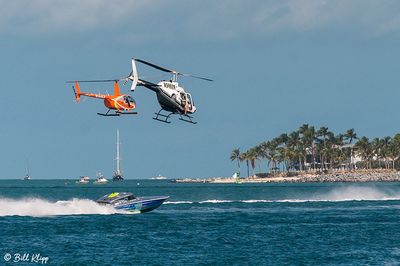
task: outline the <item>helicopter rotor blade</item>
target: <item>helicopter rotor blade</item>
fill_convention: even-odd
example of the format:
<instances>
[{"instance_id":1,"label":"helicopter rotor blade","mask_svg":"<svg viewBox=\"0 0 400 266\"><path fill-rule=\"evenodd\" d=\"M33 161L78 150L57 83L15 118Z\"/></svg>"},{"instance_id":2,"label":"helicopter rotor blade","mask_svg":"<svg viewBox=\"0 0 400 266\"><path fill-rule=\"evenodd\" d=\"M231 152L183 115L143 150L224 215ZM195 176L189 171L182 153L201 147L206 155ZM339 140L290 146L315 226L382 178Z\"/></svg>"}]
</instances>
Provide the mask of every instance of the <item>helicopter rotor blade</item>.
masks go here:
<instances>
[{"instance_id":1,"label":"helicopter rotor blade","mask_svg":"<svg viewBox=\"0 0 400 266\"><path fill-rule=\"evenodd\" d=\"M198 76L197 76L190 74L181 73L175 70L171 70L154 64L140 59L133 59L136 61L145 64L149 66L165 72L166 72L183 76L195 78L208 81L214 81L211 79L202 77Z\"/></svg>"},{"instance_id":2,"label":"helicopter rotor blade","mask_svg":"<svg viewBox=\"0 0 400 266\"><path fill-rule=\"evenodd\" d=\"M115 79L99 80L78 80L70 81L66 81L66 83L76 83L74 82L86 83L107 82L115 82L123 80L125 80L125 78L117 78L119 79Z\"/></svg>"},{"instance_id":3,"label":"helicopter rotor blade","mask_svg":"<svg viewBox=\"0 0 400 266\"><path fill-rule=\"evenodd\" d=\"M195 78L208 81L212 82L213 80L208 78L197 76L191 74L179 73L177 74L179 75L189 77Z\"/></svg>"},{"instance_id":4,"label":"helicopter rotor blade","mask_svg":"<svg viewBox=\"0 0 400 266\"><path fill-rule=\"evenodd\" d=\"M144 64L159 70L170 73L178 73L177 71L168 69L154 64L140 59L133 59L136 61Z\"/></svg>"}]
</instances>

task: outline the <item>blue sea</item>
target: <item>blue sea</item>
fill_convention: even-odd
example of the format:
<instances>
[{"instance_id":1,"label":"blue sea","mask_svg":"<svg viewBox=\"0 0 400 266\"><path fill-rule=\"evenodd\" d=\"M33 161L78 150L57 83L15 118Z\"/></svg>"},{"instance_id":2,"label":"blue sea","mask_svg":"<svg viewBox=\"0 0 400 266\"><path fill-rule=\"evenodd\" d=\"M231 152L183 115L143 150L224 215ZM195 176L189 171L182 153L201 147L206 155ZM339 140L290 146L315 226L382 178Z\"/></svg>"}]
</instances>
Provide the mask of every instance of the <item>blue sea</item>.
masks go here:
<instances>
[{"instance_id":1,"label":"blue sea","mask_svg":"<svg viewBox=\"0 0 400 266\"><path fill-rule=\"evenodd\" d=\"M128 180L119 183L111 182L105 185L79 185L71 180L0 180L0 265L218 265L400 265L400 183L373 183L351 184L347 183L273 184L180 184L162 180ZM156 210L143 214L121 214L110 208L99 206L93 201L105 194L117 191L127 191L139 196L164 195L170 196L169 200Z\"/></svg>"}]
</instances>

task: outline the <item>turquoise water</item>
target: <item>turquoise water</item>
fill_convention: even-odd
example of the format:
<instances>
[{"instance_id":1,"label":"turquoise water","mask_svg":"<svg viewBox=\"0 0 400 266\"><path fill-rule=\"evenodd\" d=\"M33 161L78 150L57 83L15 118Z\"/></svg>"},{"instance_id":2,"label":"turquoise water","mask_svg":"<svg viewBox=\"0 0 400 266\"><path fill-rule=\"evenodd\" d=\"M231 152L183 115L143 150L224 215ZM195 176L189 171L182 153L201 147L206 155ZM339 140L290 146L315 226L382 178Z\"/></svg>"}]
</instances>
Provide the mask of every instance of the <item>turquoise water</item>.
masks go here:
<instances>
[{"instance_id":1,"label":"turquoise water","mask_svg":"<svg viewBox=\"0 0 400 266\"><path fill-rule=\"evenodd\" d=\"M14 265L4 260L6 254L39 254L48 258L48 265L246 265L400 265L400 183L331 184L177 184L162 180L132 180L104 185L77 185L73 181L57 180L34 180L30 181L10 180L0 180L0 265ZM154 211L144 214L118 214L111 208L99 207L92 201L103 195L115 191L129 191L141 196L154 195L169 195L169 201ZM22 265L33 263L18 263Z\"/></svg>"}]
</instances>

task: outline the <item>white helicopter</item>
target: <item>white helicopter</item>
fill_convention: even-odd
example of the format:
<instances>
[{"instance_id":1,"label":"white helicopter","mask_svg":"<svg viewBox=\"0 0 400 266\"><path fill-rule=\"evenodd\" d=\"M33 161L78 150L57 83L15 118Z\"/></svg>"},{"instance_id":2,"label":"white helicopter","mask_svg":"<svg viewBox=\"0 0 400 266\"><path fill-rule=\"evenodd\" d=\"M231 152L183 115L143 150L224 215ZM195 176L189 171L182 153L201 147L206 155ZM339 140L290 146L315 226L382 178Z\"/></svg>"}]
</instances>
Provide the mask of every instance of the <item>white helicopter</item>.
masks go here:
<instances>
[{"instance_id":1,"label":"white helicopter","mask_svg":"<svg viewBox=\"0 0 400 266\"><path fill-rule=\"evenodd\" d=\"M171 123L170 118L171 114L178 114L181 120L189 123L196 124L192 119L194 118L188 114L193 114L196 110L191 94L186 92L183 87L178 85L178 76L182 76L191 77L208 81L214 81L207 78L182 73L162 67L156 65L140 59L132 59L132 71L125 80L132 80L131 91L135 90L136 86L143 86L155 92L161 108L155 115L157 115L152 119L167 123ZM162 71L173 74L170 80L162 80L156 84L139 78L136 66L136 62L138 62ZM161 112L163 111L167 112L167 114Z\"/></svg>"}]
</instances>

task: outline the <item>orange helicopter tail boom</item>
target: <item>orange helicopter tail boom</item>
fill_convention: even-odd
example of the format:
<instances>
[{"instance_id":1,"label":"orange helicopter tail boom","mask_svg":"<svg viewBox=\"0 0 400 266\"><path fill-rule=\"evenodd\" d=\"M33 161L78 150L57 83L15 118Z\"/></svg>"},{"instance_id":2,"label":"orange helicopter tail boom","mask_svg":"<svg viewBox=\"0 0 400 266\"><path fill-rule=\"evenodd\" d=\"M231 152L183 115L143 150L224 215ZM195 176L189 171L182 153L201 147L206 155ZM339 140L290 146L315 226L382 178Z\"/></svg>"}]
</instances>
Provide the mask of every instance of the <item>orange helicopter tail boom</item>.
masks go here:
<instances>
[{"instance_id":1,"label":"orange helicopter tail boom","mask_svg":"<svg viewBox=\"0 0 400 266\"><path fill-rule=\"evenodd\" d=\"M119 86L117 81L115 81L114 86L114 96L120 96L121 95Z\"/></svg>"}]
</instances>

